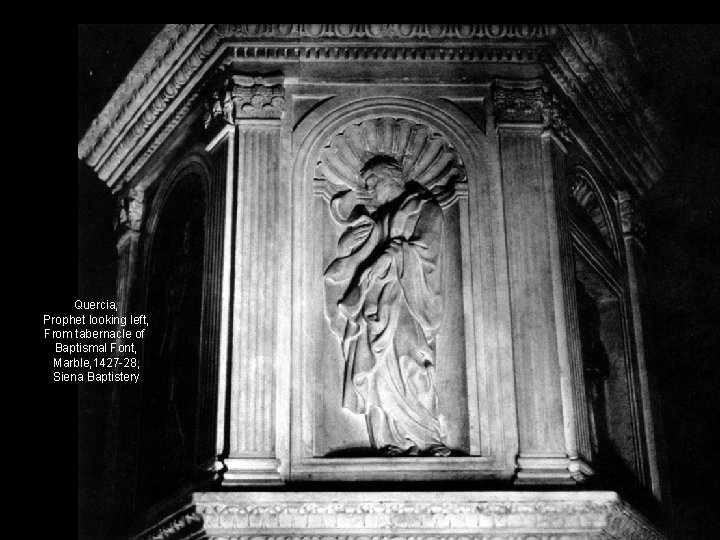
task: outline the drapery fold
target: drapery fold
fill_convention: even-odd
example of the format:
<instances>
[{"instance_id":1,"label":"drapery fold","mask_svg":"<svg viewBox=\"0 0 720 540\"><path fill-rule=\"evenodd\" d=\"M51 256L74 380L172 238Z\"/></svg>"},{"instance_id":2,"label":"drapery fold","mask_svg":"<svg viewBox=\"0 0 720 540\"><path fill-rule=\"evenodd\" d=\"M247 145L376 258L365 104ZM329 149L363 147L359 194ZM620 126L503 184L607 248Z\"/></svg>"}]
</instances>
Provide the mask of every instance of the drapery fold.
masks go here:
<instances>
[{"instance_id":1,"label":"drapery fold","mask_svg":"<svg viewBox=\"0 0 720 540\"><path fill-rule=\"evenodd\" d=\"M338 243L338 255L325 271L326 312L331 328L340 341L345 362L343 406L356 413L365 415L373 447L395 446L403 450L415 446L421 450L444 442L445 432L438 414L437 395L433 379L436 361L435 342L443 318L444 306L442 258L443 220L442 210L431 194L420 188L408 189L401 197L373 216L361 215L348 224Z\"/></svg>"}]
</instances>

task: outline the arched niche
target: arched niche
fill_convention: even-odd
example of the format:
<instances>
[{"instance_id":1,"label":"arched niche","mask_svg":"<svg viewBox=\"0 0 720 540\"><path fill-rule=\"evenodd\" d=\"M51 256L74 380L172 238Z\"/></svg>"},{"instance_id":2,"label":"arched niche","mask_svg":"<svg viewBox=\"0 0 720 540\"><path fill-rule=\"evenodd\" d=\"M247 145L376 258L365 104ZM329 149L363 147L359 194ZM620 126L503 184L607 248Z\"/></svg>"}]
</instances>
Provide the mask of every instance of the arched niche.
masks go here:
<instances>
[{"instance_id":1,"label":"arched niche","mask_svg":"<svg viewBox=\"0 0 720 540\"><path fill-rule=\"evenodd\" d=\"M407 247L403 249L403 270L397 269L398 275L414 271L414 275L387 282L377 298L378 314L387 313L390 319L407 312L410 318L423 318L427 326L441 325L437 337L415 337L409 349L428 346L436 353L434 366L436 376L422 397L408 395L413 384L401 361L390 352L399 345L404 325L389 322L383 332L394 334L384 355L369 350L357 350L345 359L343 396L332 395L323 411L323 422L338 423L342 420L358 423L362 415L346 413L347 394L357 393L350 369L361 370L357 377L376 376L378 365L384 361L389 362L387 378L377 383L378 387L404 387L404 393L386 389L383 396L376 396L376 404L382 408L383 401L392 401L396 413L407 418L407 423L418 424L417 417L423 417L426 423L443 422L449 449L457 454L468 455L470 451L467 402L465 354L454 347L453 331L462 325L462 314L455 303L446 301L457 293L461 272L457 264L458 248L452 241L460 236L456 214L449 206L457 199L454 189L456 182L465 180L464 167L457 153L443 136L427 126L407 119L385 116L350 125L331 139L330 144L321 150L314 181L325 182L324 200L330 195L329 213L336 226L329 225L325 230L336 240L335 259L331 249L323 259L326 280L334 273L332 284L326 281L326 315L329 327L334 325L330 318L348 320L338 313L336 301L356 290L372 296L372 286L357 283L364 269L378 262L378 250L383 250L392 234L400 234ZM383 210L364 183L362 171L377 159L398 165L398 177L404 179L403 193L394 200L402 201L398 208ZM365 455L370 450L364 437L370 430L363 426L353 432L326 431L316 447L324 455ZM359 212L365 213L363 224L375 223L379 239L368 238L348 256L345 239L361 227L353 216ZM326 373L337 360L337 346L329 339L323 357L330 361L320 370ZM349 328L336 330L343 348L354 345L356 339L344 336ZM420 401L432 401L433 394L439 397L436 414L431 414ZM432 205L440 209L434 219L416 218L416 214L426 215ZM348 325L363 324L368 319L359 313ZM359 340L372 339L369 322ZM414 248L412 240L420 228L426 229L416 241L422 247ZM399 295L391 301L387 292L396 287ZM412 287L426 289L410 299ZM338 410L332 403L339 402L342 397L345 410ZM410 268L416 255L419 269ZM346 279L342 285L337 285L338 274ZM339 273L331 269L331 265L344 267ZM357 364L366 362L374 364L360 369ZM451 396L461 396L461 407ZM368 395L383 393L377 389L368 391ZM329 237L325 247L331 248L333 239ZM406 407L412 410L406 414L398 410ZM398 221L406 222L401 228L395 225ZM402 207L412 204L412 212ZM329 298L331 289L338 297ZM385 338L378 336L374 346ZM443 323L452 329L442 329Z\"/></svg>"},{"instance_id":2,"label":"arched niche","mask_svg":"<svg viewBox=\"0 0 720 540\"><path fill-rule=\"evenodd\" d=\"M578 335L577 351L582 369L588 420L588 436L593 467L602 477L625 484L644 481L644 461L641 412L635 355L630 326L631 318L626 280L624 276L624 250L618 217L614 201L598 177L581 160L571 160L567 170L575 274Z\"/></svg>"},{"instance_id":3,"label":"arched niche","mask_svg":"<svg viewBox=\"0 0 720 540\"><path fill-rule=\"evenodd\" d=\"M632 347L629 338L627 299L621 285L610 280L588 259L576 252L576 286L580 348L587 402L592 459L595 469L606 479L620 480L624 484L633 480L643 482L643 472L637 378Z\"/></svg>"},{"instance_id":4,"label":"arched niche","mask_svg":"<svg viewBox=\"0 0 720 540\"><path fill-rule=\"evenodd\" d=\"M294 236L294 344L291 429L291 479L443 479L462 473L468 478L494 477L512 474L517 443L512 390L500 380L512 380L511 367L500 362L486 333L496 337L496 305L483 305L481 286L493 287L495 267L491 243L481 241L492 234L493 217L488 209L486 220L480 221L477 210L490 208L485 165L481 158L485 137L468 118L459 118L433 104L410 98L378 97L331 105L300 124L293 151L295 222L303 234ZM340 255L340 243L358 206L371 215L375 210L361 176L370 161L380 157L390 159L402 169L407 185L414 183L441 209L443 221L441 266L437 270L443 277L444 310L436 339L436 383L440 412L447 422L448 445L453 451L450 458L424 457L383 457L374 452L364 416L343 407L343 389L347 366L341 342L332 330L326 304L328 293L323 281L328 268Z\"/></svg>"},{"instance_id":5,"label":"arched niche","mask_svg":"<svg viewBox=\"0 0 720 540\"><path fill-rule=\"evenodd\" d=\"M138 452L137 483L140 506L146 506L195 481L197 465L206 457L200 444L204 409L201 392L206 351L203 332L208 264L207 196L209 173L203 159L197 157L187 159L162 181L157 182L149 191L150 207L143 234L141 307L147 317L148 325L142 347L140 414L138 421Z\"/></svg>"},{"instance_id":6,"label":"arched niche","mask_svg":"<svg viewBox=\"0 0 720 540\"><path fill-rule=\"evenodd\" d=\"M612 201L590 171L583 163L571 162L567 170L569 191L569 197L571 216L575 225L587 235L589 240L595 242L598 248L606 252L613 258L616 264L620 259L620 248L618 224L616 213Z\"/></svg>"}]
</instances>

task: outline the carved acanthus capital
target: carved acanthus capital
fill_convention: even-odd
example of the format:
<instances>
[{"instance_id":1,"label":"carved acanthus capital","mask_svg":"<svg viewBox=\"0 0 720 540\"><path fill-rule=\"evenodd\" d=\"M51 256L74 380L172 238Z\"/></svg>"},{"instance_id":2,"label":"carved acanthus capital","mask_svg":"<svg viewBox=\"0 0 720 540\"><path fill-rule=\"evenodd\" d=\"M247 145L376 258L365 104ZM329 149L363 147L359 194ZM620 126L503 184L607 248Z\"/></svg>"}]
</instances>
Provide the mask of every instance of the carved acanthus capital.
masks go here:
<instances>
[{"instance_id":1,"label":"carved acanthus capital","mask_svg":"<svg viewBox=\"0 0 720 540\"><path fill-rule=\"evenodd\" d=\"M567 124L565 120L566 115L558 99L543 85L529 85L525 83L514 84L510 83L499 83L494 86L493 98L495 119L496 123L504 123L521 124L525 123L542 124L546 127L553 129L562 139L569 140Z\"/></svg>"},{"instance_id":2,"label":"carved acanthus capital","mask_svg":"<svg viewBox=\"0 0 720 540\"><path fill-rule=\"evenodd\" d=\"M628 192L622 191L618 193L619 211L623 235L632 236L641 239L645 237L646 233L646 227L636 200Z\"/></svg>"},{"instance_id":3,"label":"carved acanthus capital","mask_svg":"<svg viewBox=\"0 0 720 540\"><path fill-rule=\"evenodd\" d=\"M117 223L120 234L130 231L140 231L142 224L144 209L144 191L137 189L131 189L119 198L119 210Z\"/></svg>"},{"instance_id":4,"label":"carved acanthus capital","mask_svg":"<svg viewBox=\"0 0 720 540\"><path fill-rule=\"evenodd\" d=\"M204 120L205 128L209 127L215 121L220 120L233 125L239 120L249 118L280 118L285 108L285 95L281 77L272 77L264 78L235 75L227 79L220 89L216 90L207 104L207 109Z\"/></svg>"},{"instance_id":5,"label":"carved acanthus capital","mask_svg":"<svg viewBox=\"0 0 720 540\"><path fill-rule=\"evenodd\" d=\"M495 116L496 122L501 123L542 123L544 120L545 95L542 87L527 88L520 86L513 87L505 86L495 86L493 95Z\"/></svg>"}]
</instances>

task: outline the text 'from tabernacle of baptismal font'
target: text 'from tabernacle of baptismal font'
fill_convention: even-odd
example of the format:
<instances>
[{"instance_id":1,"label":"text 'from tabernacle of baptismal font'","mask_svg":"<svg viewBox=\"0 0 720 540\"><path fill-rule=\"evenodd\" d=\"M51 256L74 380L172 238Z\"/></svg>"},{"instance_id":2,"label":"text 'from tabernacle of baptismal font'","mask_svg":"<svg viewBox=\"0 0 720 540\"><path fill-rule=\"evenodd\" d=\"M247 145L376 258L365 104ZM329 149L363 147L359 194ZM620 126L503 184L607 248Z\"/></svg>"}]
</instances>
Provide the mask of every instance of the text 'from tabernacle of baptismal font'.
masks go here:
<instances>
[{"instance_id":1,"label":"text 'from tabernacle of baptismal font'","mask_svg":"<svg viewBox=\"0 0 720 540\"><path fill-rule=\"evenodd\" d=\"M139 383L141 368L138 352L148 326L147 316L143 314L118 315L115 301L92 301L76 300L74 305L77 315L64 315L42 314L42 331L43 339L51 344L51 380L57 382L78 382L101 383L124 382Z\"/></svg>"}]
</instances>

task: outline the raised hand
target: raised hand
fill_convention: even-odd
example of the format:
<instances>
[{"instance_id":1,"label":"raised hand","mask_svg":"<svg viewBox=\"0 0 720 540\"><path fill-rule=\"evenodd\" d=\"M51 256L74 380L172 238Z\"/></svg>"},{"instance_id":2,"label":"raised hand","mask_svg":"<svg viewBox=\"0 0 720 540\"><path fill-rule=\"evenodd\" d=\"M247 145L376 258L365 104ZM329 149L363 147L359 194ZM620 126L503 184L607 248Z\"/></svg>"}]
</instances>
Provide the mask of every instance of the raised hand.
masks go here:
<instances>
[{"instance_id":1,"label":"raised hand","mask_svg":"<svg viewBox=\"0 0 720 540\"><path fill-rule=\"evenodd\" d=\"M346 229L339 241L339 247L340 251L348 250L352 251L357 246L366 241L372 232L374 223L369 217L365 219L361 219L353 226Z\"/></svg>"}]
</instances>

